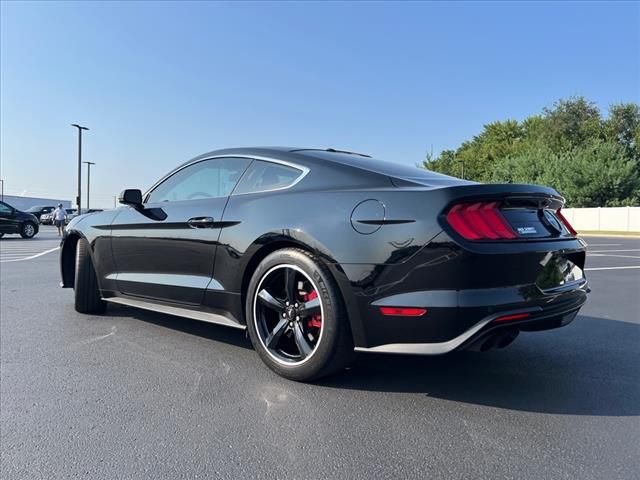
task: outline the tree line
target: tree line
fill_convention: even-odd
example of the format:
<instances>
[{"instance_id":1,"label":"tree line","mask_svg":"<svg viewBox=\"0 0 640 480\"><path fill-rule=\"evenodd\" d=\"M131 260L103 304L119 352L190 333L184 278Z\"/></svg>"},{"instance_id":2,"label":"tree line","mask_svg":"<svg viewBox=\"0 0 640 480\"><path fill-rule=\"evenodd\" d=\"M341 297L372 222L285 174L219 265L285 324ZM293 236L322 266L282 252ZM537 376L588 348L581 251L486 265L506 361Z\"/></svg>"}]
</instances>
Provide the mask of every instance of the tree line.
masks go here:
<instances>
[{"instance_id":1,"label":"tree line","mask_svg":"<svg viewBox=\"0 0 640 480\"><path fill-rule=\"evenodd\" d=\"M603 117L598 107L583 97L573 97L566 100L558 100L553 106L544 108L541 114L531 116L520 122L515 120L498 121L485 125L481 133L464 142L455 150L444 150L437 157L429 153L422 165L431 170L480 182L493 183L530 183L551 186L564 195L569 207L622 206L640 204L640 106L635 103L614 104L609 107L607 116Z\"/></svg>"}]
</instances>

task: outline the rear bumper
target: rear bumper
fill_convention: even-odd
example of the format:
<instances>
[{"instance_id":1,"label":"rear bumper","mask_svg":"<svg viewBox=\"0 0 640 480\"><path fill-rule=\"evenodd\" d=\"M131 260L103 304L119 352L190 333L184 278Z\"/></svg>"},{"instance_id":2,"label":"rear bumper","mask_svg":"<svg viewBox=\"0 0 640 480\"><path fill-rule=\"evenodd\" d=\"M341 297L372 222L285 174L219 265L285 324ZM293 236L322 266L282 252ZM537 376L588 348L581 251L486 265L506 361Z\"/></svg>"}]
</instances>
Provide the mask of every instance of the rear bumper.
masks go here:
<instances>
[{"instance_id":1,"label":"rear bumper","mask_svg":"<svg viewBox=\"0 0 640 480\"><path fill-rule=\"evenodd\" d=\"M575 318L579 310L586 301L589 288L586 279L573 284L548 292L529 302L529 306L521 303L517 305L494 305L495 310L464 331L445 341L423 342L416 343L408 342L387 343L368 347L356 347L355 351L386 353L428 355L439 355L454 351L474 348L502 330L513 332L546 330L567 325ZM486 303L487 299L497 298L498 292L492 292L493 296L486 297L487 290L471 292L453 292L456 302L466 298L467 302L473 304L466 307L444 307L449 322L455 323L456 319L477 308L472 299L484 297L484 308L492 310ZM412 303L425 305L434 301L434 292L414 292L402 295L404 301L414 298ZM501 317L526 314L526 318L521 318L510 321L495 321ZM499 289L504 299L511 295L509 289ZM379 303L395 303L397 299L391 298ZM426 316L422 321L430 322ZM440 321L444 320L441 315Z\"/></svg>"}]
</instances>

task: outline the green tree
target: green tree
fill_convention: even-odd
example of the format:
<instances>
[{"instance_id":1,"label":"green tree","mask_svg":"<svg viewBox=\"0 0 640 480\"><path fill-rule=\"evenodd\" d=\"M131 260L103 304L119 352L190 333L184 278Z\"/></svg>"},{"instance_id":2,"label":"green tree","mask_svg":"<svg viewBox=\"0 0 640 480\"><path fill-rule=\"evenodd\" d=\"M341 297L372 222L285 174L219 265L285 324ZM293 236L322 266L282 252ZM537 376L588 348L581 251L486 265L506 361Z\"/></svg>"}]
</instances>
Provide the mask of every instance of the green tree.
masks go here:
<instances>
[{"instance_id":1,"label":"green tree","mask_svg":"<svg viewBox=\"0 0 640 480\"><path fill-rule=\"evenodd\" d=\"M598 106L582 97L573 97L555 103L538 115L530 116L520 123L514 120L498 121L485 125L480 133L462 144L455 150L446 150L436 157L428 155L423 163L424 167L446 174L484 182L538 183L551 186L563 193L571 206L607 206L637 204L640 200L640 107L634 103L611 104L606 120L602 118Z\"/></svg>"},{"instance_id":2,"label":"green tree","mask_svg":"<svg viewBox=\"0 0 640 480\"><path fill-rule=\"evenodd\" d=\"M638 151L640 139L640 108L637 104L629 103L612 104L609 109L609 115L607 119L604 123L604 130L607 139L618 143L624 147L628 155L634 157L638 155Z\"/></svg>"},{"instance_id":3,"label":"green tree","mask_svg":"<svg viewBox=\"0 0 640 480\"><path fill-rule=\"evenodd\" d=\"M543 109L546 128L546 143L556 151L560 151L582 145L588 140L600 138L602 130L600 112L597 106L582 97L573 97L567 100L560 100L551 107Z\"/></svg>"},{"instance_id":4,"label":"green tree","mask_svg":"<svg viewBox=\"0 0 640 480\"><path fill-rule=\"evenodd\" d=\"M460 177L464 177L464 173L462 169L462 162L456 162L455 154L457 153L453 150L443 150L437 158L438 159L432 159L429 155L424 163L430 166L428 168L434 171Z\"/></svg>"},{"instance_id":5,"label":"green tree","mask_svg":"<svg viewBox=\"0 0 640 480\"><path fill-rule=\"evenodd\" d=\"M498 159L517 153L520 149L523 136L523 128L516 120L508 120L503 122L494 122L484 126L483 130L479 135L474 137L471 141L465 142L456 151L448 150L443 152L437 159L429 161L429 158L425 162L429 168L440 172L458 176L464 171L464 178L477 179L484 179L489 175L493 164Z\"/></svg>"},{"instance_id":6,"label":"green tree","mask_svg":"<svg viewBox=\"0 0 640 480\"><path fill-rule=\"evenodd\" d=\"M640 200L640 172L636 161L625 156L624 147L611 142L597 141L591 144L568 151L557 153L546 147L539 147L513 157L508 157L497 162L490 180L499 183L530 183L551 186L564 195L568 206L579 207L636 205Z\"/></svg>"},{"instance_id":7,"label":"green tree","mask_svg":"<svg viewBox=\"0 0 640 480\"><path fill-rule=\"evenodd\" d=\"M488 181L492 183L523 183L544 184L551 174L564 159L547 147L543 145L539 145L517 155L503 158L496 162L489 178Z\"/></svg>"},{"instance_id":8,"label":"green tree","mask_svg":"<svg viewBox=\"0 0 640 480\"><path fill-rule=\"evenodd\" d=\"M624 146L610 142L599 141L577 149L568 156L568 161L562 162L557 173L552 180L557 181L557 189L565 195L569 205L583 207L637 205L640 200L640 172L636 161L626 156Z\"/></svg>"}]
</instances>

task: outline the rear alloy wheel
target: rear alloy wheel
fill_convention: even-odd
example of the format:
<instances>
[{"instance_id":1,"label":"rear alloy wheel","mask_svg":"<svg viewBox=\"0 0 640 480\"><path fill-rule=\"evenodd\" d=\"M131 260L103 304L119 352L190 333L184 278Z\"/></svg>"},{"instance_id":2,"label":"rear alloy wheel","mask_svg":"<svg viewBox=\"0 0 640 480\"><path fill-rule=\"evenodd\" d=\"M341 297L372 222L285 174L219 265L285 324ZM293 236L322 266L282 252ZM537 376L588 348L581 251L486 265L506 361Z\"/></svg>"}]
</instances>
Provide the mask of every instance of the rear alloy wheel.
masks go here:
<instances>
[{"instance_id":1,"label":"rear alloy wheel","mask_svg":"<svg viewBox=\"0 0 640 480\"><path fill-rule=\"evenodd\" d=\"M329 374L345 366L353 356L353 346L347 318L338 289L326 266L308 252L296 249L284 249L272 253L260 263L250 283L247 301L248 330L253 344L264 362L278 374L294 380L307 381Z\"/></svg>"},{"instance_id":2,"label":"rear alloy wheel","mask_svg":"<svg viewBox=\"0 0 640 480\"><path fill-rule=\"evenodd\" d=\"M36 233L36 228L34 224L30 222L24 222L21 229L20 234L23 238L28 239L32 238Z\"/></svg>"}]
</instances>

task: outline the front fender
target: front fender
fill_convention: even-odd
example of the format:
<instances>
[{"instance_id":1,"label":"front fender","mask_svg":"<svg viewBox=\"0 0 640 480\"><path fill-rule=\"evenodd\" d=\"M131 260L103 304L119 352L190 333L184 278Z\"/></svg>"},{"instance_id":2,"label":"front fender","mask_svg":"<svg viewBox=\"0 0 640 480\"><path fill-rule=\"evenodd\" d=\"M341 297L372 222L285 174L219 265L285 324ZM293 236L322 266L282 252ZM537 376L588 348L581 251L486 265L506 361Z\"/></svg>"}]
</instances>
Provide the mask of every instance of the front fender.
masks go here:
<instances>
[{"instance_id":1,"label":"front fender","mask_svg":"<svg viewBox=\"0 0 640 480\"><path fill-rule=\"evenodd\" d=\"M61 284L62 288L73 288L75 279L75 254L78 240L83 239L88 243L89 247L88 251L96 272L98 285L101 290L112 290L116 288L114 280L109 280L106 276L116 271L111 249L111 225L120 212L119 210L113 210L84 215L72 219L65 229L61 243L60 264L62 280Z\"/></svg>"}]
</instances>

